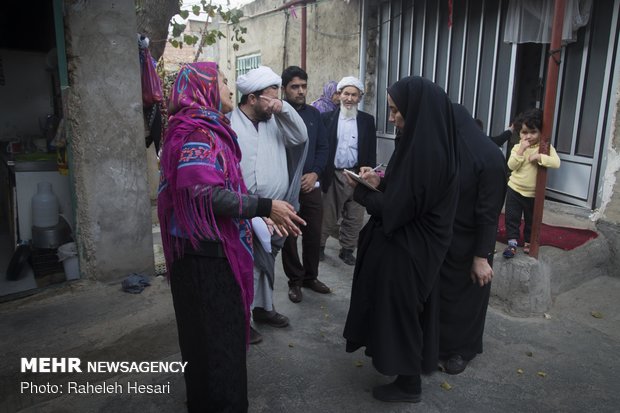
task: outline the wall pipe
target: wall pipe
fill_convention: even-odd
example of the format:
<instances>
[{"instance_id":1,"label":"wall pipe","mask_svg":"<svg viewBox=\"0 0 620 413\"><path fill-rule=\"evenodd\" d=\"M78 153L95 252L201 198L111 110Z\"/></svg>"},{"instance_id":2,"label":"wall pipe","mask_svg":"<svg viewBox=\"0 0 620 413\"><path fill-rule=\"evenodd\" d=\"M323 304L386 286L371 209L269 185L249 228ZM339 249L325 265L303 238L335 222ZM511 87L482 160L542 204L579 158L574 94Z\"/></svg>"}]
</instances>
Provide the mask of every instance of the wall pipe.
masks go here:
<instances>
[{"instance_id":1,"label":"wall pipe","mask_svg":"<svg viewBox=\"0 0 620 413\"><path fill-rule=\"evenodd\" d=\"M247 16L242 17L241 20L257 18L266 15L278 12L300 4L305 4L308 2L313 1L315 0L294 0L285 3L280 6L276 8L271 10L267 10L253 15Z\"/></svg>"},{"instance_id":2,"label":"wall pipe","mask_svg":"<svg viewBox=\"0 0 620 413\"><path fill-rule=\"evenodd\" d=\"M366 0L362 0L360 4L360 37L359 60L359 78L366 90L366 68L367 46L367 40L368 42L367 33L367 13ZM362 110L365 108L364 99L362 99L359 105L359 109Z\"/></svg>"},{"instance_id":3,"label":"wall pipe","mask_svg":"<svg viewBox=\"0 0 620 413\"><path fill-rule=\"evenodd\" d=\"M298 5L301 5L302 10L301 11L301 46L300 67L306 71L307 41L307 5L316 1L317 0L294 0L285 3L274 9L262 12L246 17L246 19L251 19L285 10Z\"/></svg>"},{"instance_id":4,"label":"wall pipe","mask_svg":"<svg viewBox=\"0 0 620 413\"><path fill-rule=\"evenodd\" d=\"M301 27L301 35L300 33L301 41L301 56L300 67L304 70L306 70L306 58L307 36L307 3L302 4Z\"/></svg>"},{"instance_id":5,"label":"wall pipe","mask_svg":"<svg viewBox=\"0 0 620 413\"><path fill-rule=\"evenodd\" d=\"M549 149L550 139L552 134L554 121L553 116L556 104L558 85L558 81L560 62L563 23L565 8L565 0L555 0L551 43L549 52L547 76L545 88L545 93L543 115L543 127L542 134L539 146L539 152L543 154L549 154ZM537 174L536 187L530 247L530 256L538 259L539 245L539 238L542 219L547 177L547 168L539 166Z\"/></svg>"}]
</instances>

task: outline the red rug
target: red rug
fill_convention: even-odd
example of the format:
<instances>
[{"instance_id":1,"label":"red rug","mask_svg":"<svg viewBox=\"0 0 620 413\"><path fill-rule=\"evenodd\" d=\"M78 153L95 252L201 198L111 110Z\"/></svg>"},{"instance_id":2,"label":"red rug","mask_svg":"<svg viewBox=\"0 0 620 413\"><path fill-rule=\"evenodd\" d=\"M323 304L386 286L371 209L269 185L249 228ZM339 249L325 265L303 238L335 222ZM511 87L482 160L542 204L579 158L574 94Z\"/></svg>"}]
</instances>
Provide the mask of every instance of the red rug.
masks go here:
<instances>
[{"instance_id":1,"label":"red rug","mask_svg":"<svg viewBox=\"0 0 620 413\"><path fill-rule=\"evenodd\" d=\"M539 245L544 246L551 246L565 250L571 250L586 243L588 241L597 237L597 233L591 230L548 225L542 222L539 238ZM498 225L497 241L507 244L507 242L504 213L502 213L499 218ZM519 245L523 245L523 234L524 222L522 219L520 229L520 234Z\"/></svg>"}]
</instances>

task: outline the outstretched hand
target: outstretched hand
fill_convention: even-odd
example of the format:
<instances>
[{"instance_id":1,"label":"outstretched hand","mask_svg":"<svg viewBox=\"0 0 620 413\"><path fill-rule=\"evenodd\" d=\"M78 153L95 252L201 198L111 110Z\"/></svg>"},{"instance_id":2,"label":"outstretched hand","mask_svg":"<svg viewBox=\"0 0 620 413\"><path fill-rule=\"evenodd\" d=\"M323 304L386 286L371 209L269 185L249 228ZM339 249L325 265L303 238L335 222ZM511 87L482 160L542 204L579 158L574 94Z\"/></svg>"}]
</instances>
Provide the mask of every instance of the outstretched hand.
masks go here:
<instances>
[{"instance_id":1,"label":"outstretched hand","mask_svg":"<svg viewBox=\"0 0 620 413\"><path fill-rule=\"evenodd\" d=\"M271 213L269 217L273 222L282 235L286 236L290 234L296 236L301 235L301 230L298 225L306 226L306 222L302 218L298 216L292 205L285 201L277 200L273 200L272 203Z\"/></svg>"}]
</instances>

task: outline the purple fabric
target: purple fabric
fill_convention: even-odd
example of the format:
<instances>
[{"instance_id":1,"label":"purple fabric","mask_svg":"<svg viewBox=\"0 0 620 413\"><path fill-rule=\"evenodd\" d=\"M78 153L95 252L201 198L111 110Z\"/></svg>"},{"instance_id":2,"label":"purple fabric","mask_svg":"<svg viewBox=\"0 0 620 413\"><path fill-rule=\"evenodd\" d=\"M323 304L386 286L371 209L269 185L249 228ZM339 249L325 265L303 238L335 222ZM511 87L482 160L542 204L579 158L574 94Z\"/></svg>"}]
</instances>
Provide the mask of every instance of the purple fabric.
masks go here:
<instances>
[{"instance_id":1,"label":"purple fabric","mask_svg":"<svg viewBox=\"0 0 620 413\"><path fill-rule=\"evenodd\" d=\"M330 81L325 84L323 89L323 93L318 99L311 103L311 107L312 106L319 110L320 113L329 112L335 110L338 106L332 102L332 97L337 91L337 81Z\"/></svg>"},{"instance_id":2,"label":"purple fabric","mask_svg":"<svg viewBox=\"0 0 620 413\"><path fill-rule=\"evenodd\" d=\"M220 99L216 63L204 62L184 65L180 70L171 91L169 102L169 123L160 159L161 175L158 197L158 213L166 262L169 269L174 260L183 256L183 244L177 236L187 239L196 247L201 239L218 239L222 242L226 256L240 288L245 311L247 328L249 333L249 311L253 296L252 230L248 220L214 215L210 197L212 187L220 187L242 194L247 192L239 165L241 154L236 135L231 128L229 120L220 111Z\"/></svg>"}]
</instances>

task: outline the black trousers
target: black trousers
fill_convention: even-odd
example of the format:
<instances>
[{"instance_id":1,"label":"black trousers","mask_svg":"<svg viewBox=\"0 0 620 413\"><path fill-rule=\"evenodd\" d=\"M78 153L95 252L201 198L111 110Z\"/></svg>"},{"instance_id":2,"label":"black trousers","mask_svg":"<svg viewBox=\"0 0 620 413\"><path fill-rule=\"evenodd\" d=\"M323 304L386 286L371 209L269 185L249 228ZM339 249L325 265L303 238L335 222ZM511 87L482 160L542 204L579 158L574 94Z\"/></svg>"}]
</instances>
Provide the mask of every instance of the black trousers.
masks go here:
<instances>
[{"instance_id":1,"label":"black trousers","mask_svg":"<svg viewBox=\"0 0 620 413\"><path fill-rule=\"evenodd\" d=\"M186 254L183 258L174 262L172 266L170 281L173 301L177 324L180 349L183 361L188 362L184 374L186 386L188 412L227 412L231 413L246 412L248 408L247 391L246 348L246 320L241 297L240 288L236 281L226 258L218 258Z\"/></svg>"},{"instance_id":2,"label":"black trousers","mask_svg":"<svg viewBox=\"0 0 620 413\"><path fill-rule=\"evenodd\" d=\"M535 198L525 197L512 189L509 186L507 189L505 207L505 219L507 238L508 240L513 239L519 240L520 236L520 231L521 217L523 216L525 222L524 229L524 242L530 242L533 217L534 202Z\"/></svg>"},{"instance_id":3,"label":"black trousers","mask_svg":"<svg viewBox=\"0 0 620 413\"><path fill-rule=\"evenodd\" d=\"M318 278L319 255L321 232L323 209L321 190L320 188L316 188L308 193L301 193L299 198L300 206L299 216L306 221L307 225L301 227L302 233L302 261L300 261L297 244L297 237L292 236L288 236L282 249L282 256L283 268L285 273L289 279L289 285L297 285L301 286L304 280L310 280Z\"/></svg>"}]
</instances>

